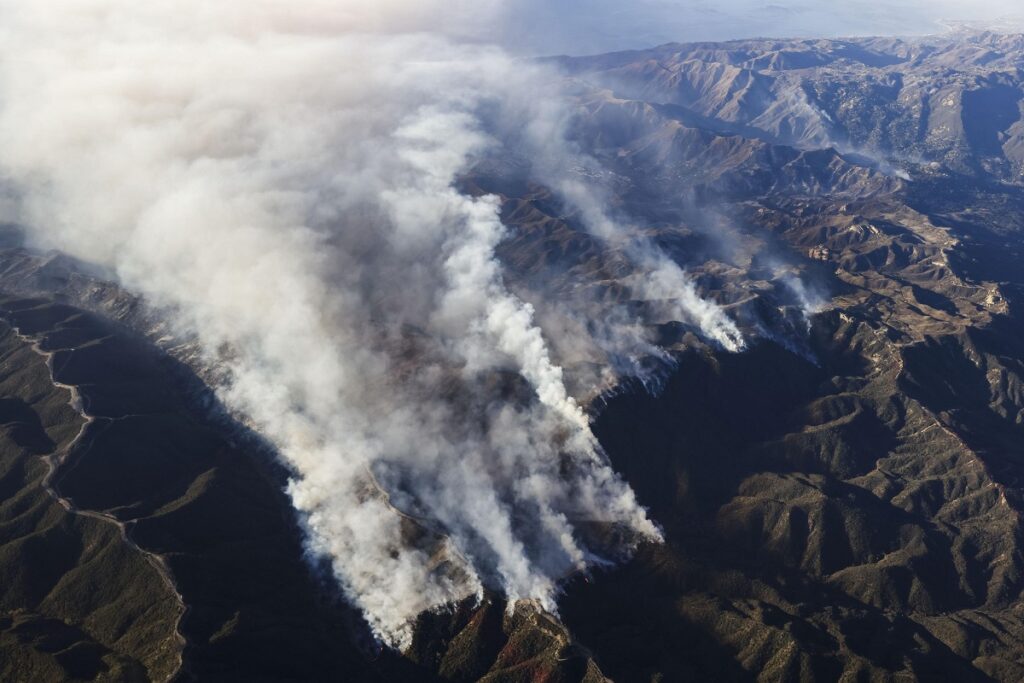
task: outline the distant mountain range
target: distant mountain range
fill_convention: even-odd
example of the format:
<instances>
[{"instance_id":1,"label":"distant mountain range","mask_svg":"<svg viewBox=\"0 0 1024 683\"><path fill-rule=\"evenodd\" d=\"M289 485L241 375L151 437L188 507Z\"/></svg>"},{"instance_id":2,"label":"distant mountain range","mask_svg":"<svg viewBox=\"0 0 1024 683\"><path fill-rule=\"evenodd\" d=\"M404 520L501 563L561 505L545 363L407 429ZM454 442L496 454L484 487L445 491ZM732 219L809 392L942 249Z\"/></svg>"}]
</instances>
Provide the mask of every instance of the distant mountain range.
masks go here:
<instances>
[{"instance_id":1,"label":"distant mountain range","mask_svg":"<svg viewBox=\"0 0 1024 683\"><path fill-rule=\"evenodd\" d=\"M862 36L916 36L938 34L951 29L997 30L1006 33L1023 30L1024 18L1019 7L1007 0L967 5L957 0L899 0L885 4L863 0L822 3L804 1L732 0L713 2L706 0L638 0L627 5L607 0L595 0L582 4L573 0L519 3L509 7L503 42L511 48L541 55L553 53L552 46L567 54L594 54L672 42L713 41L760 38L797 39L802 38L842 38Z\"/></svg>"}]
</instances>

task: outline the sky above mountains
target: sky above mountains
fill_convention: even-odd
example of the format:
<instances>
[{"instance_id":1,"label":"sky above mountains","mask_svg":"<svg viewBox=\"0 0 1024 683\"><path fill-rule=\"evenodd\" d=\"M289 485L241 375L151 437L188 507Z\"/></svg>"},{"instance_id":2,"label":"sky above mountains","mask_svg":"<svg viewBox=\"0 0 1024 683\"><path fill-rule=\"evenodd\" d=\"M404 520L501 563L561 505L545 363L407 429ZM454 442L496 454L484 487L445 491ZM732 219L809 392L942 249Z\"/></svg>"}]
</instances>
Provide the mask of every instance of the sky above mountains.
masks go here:
<instances>
[{"instance_id":1,"label":"sky above mountains","mask_svg":"<svg viewBox=\"0 0 1024 683\"><path fill-rule=\"evenodd\" d=\"M1016 24L1024 16L1018 3L1010 0L886 0L660 0L530 0L508 5L500 35L492 37L514 51L536 54L585 54L644 47L675 41L683 42L758 37L835 37L859 35L904 35L938 33L946 30L946 23L968 21L984 24L1006 20L1016 14Z\"/></svg>"}]
</instances>

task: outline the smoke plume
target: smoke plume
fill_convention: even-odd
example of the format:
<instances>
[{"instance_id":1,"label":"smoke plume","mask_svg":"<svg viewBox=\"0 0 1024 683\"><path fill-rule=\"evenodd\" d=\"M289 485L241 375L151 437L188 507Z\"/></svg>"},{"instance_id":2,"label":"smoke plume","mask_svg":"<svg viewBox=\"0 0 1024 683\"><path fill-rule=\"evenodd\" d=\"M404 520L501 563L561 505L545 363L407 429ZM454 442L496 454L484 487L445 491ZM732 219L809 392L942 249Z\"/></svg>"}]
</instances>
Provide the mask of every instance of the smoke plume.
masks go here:
<instances>
[{"instance_id":1,"label":"smoke plume","mask_svg":"<svg viewBox=\"0 0 1024 683\"><path fill-rule=\"evenodd\" d=\"M292 474L289 493L306 526L310 551L329 562L341 586L385 642L402 647L416 614L494 588L553 610L559 581L605 552L582 530L597 525L616 528L623 550L660 534L625 483L611 470L589 427L588 417L569 392L532 307L509 292L494 252L504 235L496 197L462 194L456 181L474 157L501 146L501 136L483 123L482 111L500 111L505 127L538 130L525 154L545 158L549 177L573 158L558 132L560 113L530 104L539 98L558 102L557 77L469 39L500 10L498 3L387 2L135 0L0 0L0 169L17 191L19 216L37 246L59 249L102 267L171 319L181 334L194 336L223 380L216 388L227 405L275 445ZM637 243L630 254L650 273L648 294L728 348L740 347L739 332L714 304L702 300L677 266L647 244ZM595 192L577 181L553 185L566 202L588 209L587 227L604 240L619 237Z\"/></svg>"}]
</instances>

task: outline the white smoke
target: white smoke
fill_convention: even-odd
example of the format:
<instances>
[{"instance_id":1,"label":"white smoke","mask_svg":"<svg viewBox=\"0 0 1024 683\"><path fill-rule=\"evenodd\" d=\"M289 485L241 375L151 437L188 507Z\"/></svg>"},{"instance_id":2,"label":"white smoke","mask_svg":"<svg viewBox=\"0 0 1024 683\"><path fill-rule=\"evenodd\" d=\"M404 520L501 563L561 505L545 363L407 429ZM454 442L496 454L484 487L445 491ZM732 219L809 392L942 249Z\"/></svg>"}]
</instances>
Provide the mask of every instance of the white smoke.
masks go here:
<instances>
[{"instance_id":1,"label":"white smoke","mask_svg":"<svg viewBox=\"0 0 1024 683\"><path fill-rule=\"evenodd\" d=\"M225 403L271 441L294 473L289 494L306 522L310 549L330 561L339 581L380 637L397 646L408 644L410 622L418 613L479 593L486 584L553 610L558 581L593 558L579 523L601 522L628 529L635 540L660 537L630 489L607 465L582 409L568 392L531 307L508 292L494 250L504 236L497 198L460 193L455 182L473 157L499 144L481 124L481 109L508 111L514 125L554 130L529 103L550 79L499 50L450 39L472 34L498 5L474 3L470 21L461 23L467 3L349 2L262 0L149 0L50 0L46 3L0 0L0 168L21 194L21 216L35 242L110 268L124 285L169 314L184 333L194 335L226 379L218 389ZM645 244L633 253L651 273L645 292L729 348L740 347L739 333L717 306L702 300L677 266ZM590 230L613 237L583 185L561 185L567 201L591 207ZM531 396L501 384L509 372L526 379ZM556 136L534 140L553 156L564 143Z\"/></svg>"},{"instance_id":2,"label":"white smoke","mask_svg":"<svg viewBox=\"0 0 1024 683\"><path fill-rule=\"evenodd\" d=\"M597 161L566 145L560 145L553 154L550 147L543 144L545 140L564 139L567 135L565 118L548 114L534 118L534 124L529 128L527 139L533 138L533 148L539 151L533 157L534 172L557 192L564 201L580 215L584 227L594 236L623 251L639 270L628 282L637 299L647 302L664 321L676 321L688 323L726 350L734 352L743 350L745 343L742 333L721 307L712 301L702 298L695 284L675 261L643 236L637 227L614 219L606 208L609 204L599 185L585 181L585 175L572 172L576 169L597 166ZM630 326L619 326L611 340L615 341L625 336L632 345L638 341Z\"/></svg>"},{"instance_id":3,"label":"white smoke","mask_svg":"<svg viewBox=\"0 0 1024 683\"><path fill-rule=\"evenodd\" d=\"M639 298L650 303L660 315L663 321L679 321L691 324L707 337L729 351L736 352L744 349L745 343L742 333L720 306L700 296L694 283L676 262L648 241L637 237L636 228L630 229L611 219L603 208L605 204L593 187L561 174L551 174L551 181L568 201L580 211L585 225L596 235L613 243L618 242L639 268L639 273L631 278L631 285Z\"/></svg>"}]
</instances>

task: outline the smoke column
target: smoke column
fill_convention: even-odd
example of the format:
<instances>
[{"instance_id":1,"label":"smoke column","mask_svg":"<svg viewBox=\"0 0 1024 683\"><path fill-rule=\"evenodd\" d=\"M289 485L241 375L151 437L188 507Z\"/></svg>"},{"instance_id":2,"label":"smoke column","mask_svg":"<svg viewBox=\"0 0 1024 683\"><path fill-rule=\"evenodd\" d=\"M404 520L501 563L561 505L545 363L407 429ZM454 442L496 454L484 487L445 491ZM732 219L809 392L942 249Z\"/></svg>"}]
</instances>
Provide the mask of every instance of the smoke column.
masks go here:
<instances>
[{"instance_id":1,"label":"smoke column","mask_svg":"<svg viewBox=\"0 0 1024 683\"><path fill-rule=\"evenodd\" d=\"M507 111L522 126L548 126L528 103L552 77L493 48L458 39L478 31L498 5L476 4L464 23L466 3L398 2L357 3L260 1L0 0L0 163L5 181L17 188L19 221L29 227L32 241L102 266L202 344L205 363L225 379L216 388L226 405L272 442L293 474L289 493L305 524L310 552L329 561L338 581L381 639L399 648L409 643L411 620L420 612L480 593L486 585L553 610L559 580L589 563L594 552L579 523L604 523L626 531L627 546L660 536L629 488L608 466L580 406L568 392L531 307L507 291L494 251L504 234L495 197L460 194L456 181L474 157L501 144L481 123L481 109ZM668 275L653 282L690 319L722 342L740 343L716 306L700 300L681 272L662 263ZM546 154L558 156L559 139L543 139ZM518 389L508 375L524 378L529 391Z\"/></svg>"}]
</instances>

